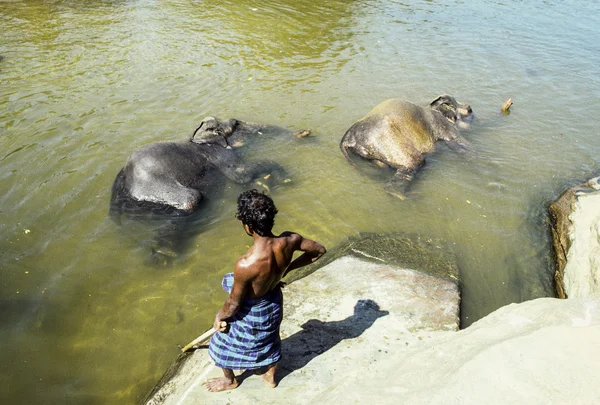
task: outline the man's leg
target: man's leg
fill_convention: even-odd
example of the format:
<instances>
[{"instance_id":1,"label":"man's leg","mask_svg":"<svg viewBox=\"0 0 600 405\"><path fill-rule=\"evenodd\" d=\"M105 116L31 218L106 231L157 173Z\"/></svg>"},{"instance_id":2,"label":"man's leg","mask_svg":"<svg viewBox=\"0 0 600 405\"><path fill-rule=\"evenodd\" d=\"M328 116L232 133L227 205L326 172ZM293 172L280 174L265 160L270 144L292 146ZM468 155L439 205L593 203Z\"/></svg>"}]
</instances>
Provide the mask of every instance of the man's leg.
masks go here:
<instances>
[{"instance_id":1,"label":"man's leg","mask_svg":"<svg viewBox=\"0 0 600 405\"><path fill-rule=\"evenodd\" d=\"M275 376L277 368L277 363L268 366L267 370L262 374L261 373L261 377L269 387L274 388L277 386L277 382Z\"/></svg>"},{"instance_id":2,"label":"man's leg","mask_svg":"<svg viewBox=\"0 0 600 405\"><path fill-rule=\"evenodd\" d=\"M222 369L225 377L218 378L214 378L206 381L205 384L209 392L217 392L221 391L234 389L238 387L239 383L237 381L232 369Z\"/></svg>"}]
</instances>

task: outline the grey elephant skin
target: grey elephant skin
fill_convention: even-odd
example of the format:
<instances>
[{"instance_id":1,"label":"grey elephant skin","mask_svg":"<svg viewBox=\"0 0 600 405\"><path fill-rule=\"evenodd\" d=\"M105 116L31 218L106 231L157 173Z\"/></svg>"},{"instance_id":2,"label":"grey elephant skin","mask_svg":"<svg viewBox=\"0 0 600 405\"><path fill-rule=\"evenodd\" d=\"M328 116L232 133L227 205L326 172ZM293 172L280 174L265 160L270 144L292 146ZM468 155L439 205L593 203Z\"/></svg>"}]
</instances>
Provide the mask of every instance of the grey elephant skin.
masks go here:
<instances>
[{"instance_id":1,"label":"grey elephant skin","mask_svg":"<svg viewBox=\"0 0 600 405\"><path fill-rule=\"evenodd\" d=\"M276 185L284 179L285 171L281 165L271 161L246 162L240 152L240 146L264 135L268 137L270 131L279 134L287 130L278 127L247 123L233 119L224 121L210 116L202 121L189 140L178 142L158 142L143 146L132 153L124 166L117 175L112 187L112 196L110 202L110 216L119 224L124 213L127 218L159 220L164 219L162 229L158 230L152 248L153 252L167 252L166 256L172 257L182 250L183 238L189 238L190 233L198 233L203 225L201 217L206 215L212 202L219 198L227 181L245 185L259 178L267 185Z\"/></svg>"},{"instance_id":2,"label":"grey elephant skin","mask_svg":"<svg viewBox=\"0 0 600 405\"><path fill-rule=\"evenodd\" d=\"M394 172L393 177L385 187L388 192L403 198L407 187L420 167L425 163L425 156L434 151L436 142L443 141L456 150L467 150L470 146L469 142L461 136L459 130L468 128L473 117L473 111L469 105L457 102L455 98L448 95L441 95L436 98L426 107L421 107L401 99L389 99L381 103L348 129L341 140L340 149L349 162L354 163L353 156L358 156L384 168L391 168Z\"/></svg>"},{"instance_id":3,"label":"grey elephant skin","mask_svg":"<svg viewBox=\"0 0 600 405\"><path fill-rule=\"evenodd\" d=\"M262 175L275 174L282 177L285 171L278 163L267 161L246 163L237 149L231 146L238 146L248 138L256 135L264 127L257 124L249 124L233 119L224 121L208 116L200 124L189 141L175 142L159 142L146 145L133 152L113 183L111 202L111 214L114 216L124 212L131 213L144 213L151 212L163 214L184 215L196 212L203 201L215 196L215 191L220 188L225 178L239 184L247 184Z\"/></svg>"}]
</instances>

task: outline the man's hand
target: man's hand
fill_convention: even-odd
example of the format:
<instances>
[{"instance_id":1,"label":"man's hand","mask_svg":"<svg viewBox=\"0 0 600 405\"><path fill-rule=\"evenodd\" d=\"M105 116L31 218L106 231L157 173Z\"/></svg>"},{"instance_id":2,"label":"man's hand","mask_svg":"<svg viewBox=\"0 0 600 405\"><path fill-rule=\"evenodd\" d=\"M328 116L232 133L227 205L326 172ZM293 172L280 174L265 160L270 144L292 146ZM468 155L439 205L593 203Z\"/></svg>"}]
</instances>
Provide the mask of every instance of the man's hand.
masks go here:
<instances>
[{"instance_id":1,"label":"man's hand","mask_svg":"<svg viewBox=\"0 0 600 405\"><path fill-rule=\"evenodd\" d=\"M218 332L225 332L227 328L227 322L223 321L215 320L213 327L214 330Z\"/></svg>"}]
</instances>

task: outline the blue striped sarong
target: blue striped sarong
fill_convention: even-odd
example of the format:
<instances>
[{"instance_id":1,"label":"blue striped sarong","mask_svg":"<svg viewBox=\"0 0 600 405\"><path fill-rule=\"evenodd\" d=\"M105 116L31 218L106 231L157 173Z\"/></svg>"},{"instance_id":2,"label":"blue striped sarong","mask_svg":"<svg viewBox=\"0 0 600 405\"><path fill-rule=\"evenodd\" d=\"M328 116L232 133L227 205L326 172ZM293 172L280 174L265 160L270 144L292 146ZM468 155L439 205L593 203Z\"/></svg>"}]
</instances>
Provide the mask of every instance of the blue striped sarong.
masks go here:
<instances>
[{"instance_id":1,"label":"blue striped sarong","mask_svg":"<svg viewBox=\"0 0 600 405\"><path fill-rule=\"evenodd\" d=\"M225 320L229 323L227 332L216 332L211 339L209 346L209 354L217 366L221 368L236 370L250 370L270 365L277 362L281 359L281 343L279 331L283 313L283 298L280 286L276 288L266 295L258 299L246 299L242 301L240 309L232 318ZM233 273L229 273L224 276L222 284L225 291L230 293L233 285Z\"/></svg>"}]
</instances>

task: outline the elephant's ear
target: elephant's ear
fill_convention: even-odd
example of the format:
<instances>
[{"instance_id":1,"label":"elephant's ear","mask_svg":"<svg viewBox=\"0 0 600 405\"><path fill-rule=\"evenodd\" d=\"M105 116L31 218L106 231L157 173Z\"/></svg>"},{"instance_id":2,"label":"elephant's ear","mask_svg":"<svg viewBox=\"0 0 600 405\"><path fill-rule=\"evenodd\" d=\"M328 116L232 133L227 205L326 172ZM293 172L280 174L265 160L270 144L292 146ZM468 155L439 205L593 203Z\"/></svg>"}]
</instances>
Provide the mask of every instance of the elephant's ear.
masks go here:
<instances>
[{"instance_id":1,"label":"elephant's ear","mask_svg":"<svg viewBox=\"0 0 600 405\"><path fill-rule=\"evenodd\" d=\"M453 123L455 123L457 119L456 110L456 103L452 97L448 95L444 94L439 96L430 103L430 108L439 112L447 119Z\"/></svg>"},{"instance_id":2,"label":"elephant's ear","mask_svg":"<svg viewBox=\"0 0 600 405\"><path fill-rule=\"evenodd\" d=\"M437 106L435 105L439 104L440 100L442 99L443 95L441 95L437 97L431 102L430 102L429 106L432 107Z\"/></svg>"},{"instance_id":3,"label":"elephant's ear","mask_svg":"<svg viewBox=\"0 0 600 405\"><path fill-rule=\"evenodd\" d=\"M212 117L206 117L201 123L195 130L190 140L192 142L200 144L217 144L224 147L228 147L229 146L221 128L218 121Z\"/></svg>"},{"instance_id":4,"label":"elephant's ear","mask_svg":"<svg viewBox=\"0 0 600 405\"><path fill-rule=\"evenodd\" d=\"M226 148L230 147L227 141L226 137L218 135L219 136L214 137L209 143L213 144L217 144L225 148Z\"/></svg>"},{"instance_id":5,"label":"elephant's ear","mask_svg":"<svg viewBox=\"0 0 600 405\"><path fill-rule=\"evenodd\" d=\"M447 94L442 94L434 99L429 105L430 107L434 108L440 105L445 104L455 104L453 97L452 97Z\"/></svg>"}]
</instances>

